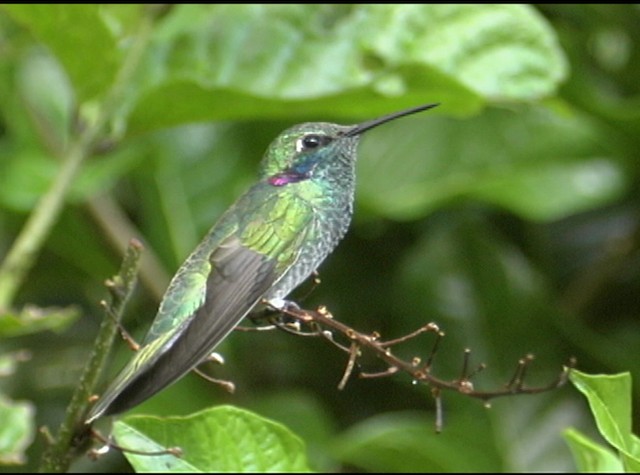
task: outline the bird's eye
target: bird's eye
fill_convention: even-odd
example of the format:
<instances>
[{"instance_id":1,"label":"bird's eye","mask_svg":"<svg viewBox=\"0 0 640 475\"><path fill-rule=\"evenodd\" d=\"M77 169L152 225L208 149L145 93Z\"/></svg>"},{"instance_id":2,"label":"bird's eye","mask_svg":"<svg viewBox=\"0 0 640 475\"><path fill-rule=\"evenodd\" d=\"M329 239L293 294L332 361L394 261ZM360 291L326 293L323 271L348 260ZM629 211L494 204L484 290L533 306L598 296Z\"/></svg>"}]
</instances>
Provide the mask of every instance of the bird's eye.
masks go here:
<instances>
[{"instance_id":1,"label":"bird's eye","mask_svg":"<svg viewBox=\"0 0 640 475\"><path fill-rule=\"evenodd\" d=\"M299 152L314 149L318 147L326 144L330 141L329 137L322 135L313 134L309 134L299 139L296 143L296 151Z\"/></svg>"}]
</instances>

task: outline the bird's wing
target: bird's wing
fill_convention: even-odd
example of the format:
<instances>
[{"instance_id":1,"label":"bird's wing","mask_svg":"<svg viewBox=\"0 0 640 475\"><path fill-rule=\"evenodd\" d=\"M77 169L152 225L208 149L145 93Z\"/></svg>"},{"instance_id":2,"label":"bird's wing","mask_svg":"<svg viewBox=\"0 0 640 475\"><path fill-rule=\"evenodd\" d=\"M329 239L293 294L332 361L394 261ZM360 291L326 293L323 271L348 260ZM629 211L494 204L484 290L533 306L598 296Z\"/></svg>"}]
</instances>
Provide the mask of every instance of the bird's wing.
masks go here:
<instances>
[{"instance_id":1,"label":"bird's wing","mask_svg":"<svg viewBox=\"0 0 640 475\"><path fill-rule=\"evenodd\" d=\"M276 279L275 261L244 246L237 237L231 236L221 243L211 254L209 260L211 268L204 286L197 286L198 276L189 274L192 292L200 292L203 298L190 304L194 307L186 319L183 314L175 318L175 326L144 344L117 377L92 409L87 419L87 424L101 415L121 412L138 404L181 377L204 359L213 349L255 305ZM169 292L166 298L178 298ZM160 325L167 323L160 319Z\"/></svg>"},{"instance_id":2,"label":"bird's wing","mask_svg":"<svg viewBox=\"0 0 640 475\"><path fill-rule=\"evenodd\" d=\"M293 263L300 240L305 237L307 220L293 219L294 225L278 214L278 219L262 221L260 225L241 234L236 229L214 246L211 252L201 246L191 255L173 279L142 347L120 373L91 410L86 420L87 425L101 416L125 411L142 402L178 379L202 361L215 347L245 316ZM272 249L275 244L279 256L290 255L287 265L270 253L263 252L265 247ZM282 240L283 233L278 227L287 222L286 239Z\"/></svg>"}]
</instances>

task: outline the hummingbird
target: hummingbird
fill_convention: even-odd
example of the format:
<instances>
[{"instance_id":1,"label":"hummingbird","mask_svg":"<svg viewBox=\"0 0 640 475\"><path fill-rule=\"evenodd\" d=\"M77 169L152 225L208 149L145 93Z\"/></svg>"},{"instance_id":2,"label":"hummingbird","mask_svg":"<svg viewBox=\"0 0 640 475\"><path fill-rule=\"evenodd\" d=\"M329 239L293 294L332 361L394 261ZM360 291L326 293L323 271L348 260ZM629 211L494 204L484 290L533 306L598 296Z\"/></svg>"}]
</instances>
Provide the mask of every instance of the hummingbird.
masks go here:
<instances>
[{"instance_id":1,"label":"hummingbird","mask_svg":"<svg viewBox=\"0 0 640 475\"><path fill-rule=\"evenodd\" d=\"M177 271L161 301L157 314L138 350L92 407L85 420L87 426L102 416L118 414L134 407L173 383L204 361L243 318L266 302L272 308L283 310L295 304L284 299L314 271L334 249L346 233L353 213L357 149L362 133L395 119L435 107L439 104L428 104L407 109L354 125L347 126L323 122L302 123L285 130L270 144L262 160L258 180L220 218Z\"/></svg>"}]
</instances>

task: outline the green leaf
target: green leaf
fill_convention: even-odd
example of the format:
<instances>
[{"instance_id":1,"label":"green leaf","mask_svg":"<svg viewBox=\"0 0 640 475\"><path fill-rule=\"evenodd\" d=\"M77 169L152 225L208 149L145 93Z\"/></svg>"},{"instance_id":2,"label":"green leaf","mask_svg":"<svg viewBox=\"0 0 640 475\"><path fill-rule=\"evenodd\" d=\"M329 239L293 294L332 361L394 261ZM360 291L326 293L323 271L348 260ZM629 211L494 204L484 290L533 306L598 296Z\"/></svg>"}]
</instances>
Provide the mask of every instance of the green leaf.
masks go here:
<instances>
[{"instance_id":1,"label":"green leaf","mask_svg":"<svg viewBox=\"0 0 640 475\"><path fill-rule=\"evenodd\" d=\"M247 411L229 406L222 406L203 411L184 417L169 417L129 416L115 423L114 432L119 444L126 447L144 451L156 451L179 446L183 453L181 457L170 455L155 456L141 455L125 452L125 456L137 471L149 471L248 472L308 471L304 443L283 426Z\"/></svg>"},{"instance_id":2,"label":"green leaf","mask_svg":"<svg viewBox=\"0 0 640 475\"><path fill-rule=\"evenodd\" d=\"M387 217L401 220L416 219L455 199L463 197L491 202L530 219L545 220L556 219L610 202L627 190L629 179L602 131L578 116L562 115L551 110L538 107L513 111L490 109L478 117L462 121L425 114L421 116L388 124L363 138L358 167L358 199L370 210Z\"/></svg>"},{"instance_id":3,"label":"green leaf","mask_svg":"<svg viewBox=\"0 0 640 475\"><path fill-rule=\"evenodd\" d=\"M527 101L552 94L566 73L565 61L551 29L534 9L520 5L481 6L477 5L253 5L180 5L159 25L154 43L141 71L142 95L133 108L130 126L134 132L195 120L243 119L249 117L369 117L389 111L392 101L395 108L435 101L445 104L440 111L466 116L478 111L485 101ZM166 98L171 97L172 107L167 109Z\"/></svg>"},{"instance_id":4,"label":"green leaf","mask_svg":"<svg viewBox=\"0 0 640 475\"><path fill-rule=\"evenodd\" d=\"M597 443L575 429L569 429L564 432L564 436L573 454L577 467L580 472L623 472L624 469L618 457L608 449Z\"/></svg>"},{"instance_id":5,"label":"green leaf","mask_svg":"<svg viewBox=\"0 0 640 475\"><path fill-rule=\"evenodd\" d=\"M576 370L570 372L570 379L576 388L586 396L592 410L598 429L605 439L614 446L622 450L629 446L631 433L631 379L629 373L622 373L614 375L589 375Z\"/></svg>"},{"instance_id":6,"label":"green leaf","mask_svg":"<svg viewBox=\"0 0 640 475\"><path fill-rule=\"evenodd\" d=\"M79 308L71 306L63 308L52 307L48 308L42 308L31 305L27 305L18 313L0 313L0 338L12 337L39 332L46 330L58 331L62 331L75 320L79 317L80 313Z\"/></svg>"},{"instance_id":7,"label":"green leaf","mask_svg":"<svg viewBox=\"0 0 640 475\"><path fill-rule=\"evenodd\" d=\"M24 26L39 40L49 47L63 65L71 81L75 87L75 92L80 100L90 99L104 92L113 81L118 59L118 53L115 38L111 35L100 14L100 6L84 4L6 4L1 7L10 14L13 18Z\"/></svg>"},{"instance_id":8,"label":"green leaf","mask_svg":"<svg viewBox=\"0 0 640 475\"><path fill-rule=\"evenodd\" d=\"M393 472L397 473L418 472L495 472L502 471L502 463L493 439L477 433L471 434L465 424L450 425L440 434L435 434L433 416L420 413L391 413L372 417L352 427L333 441L334 453L342 461L371 472Z\"/></svg>"},{"instance_id":9,"label":"green leaf","mask_svg":"<svg viewBox=\"0 0 640 475\"><path fill-rule=\"evenodd\" d=\"M32 443L34 436L34 415L35 411L33 405L27 402L18 402L12 401L0 394L0 431L0 464L24 464L26 461L24 450Z\"/></svg>"},{"instance_id":10,"label":"green leaf","mask_svg":"<svg viewBox=\"0 0 640 475\"><path fill-rule=\"evenodd\" d=\"M320 400L315 394L289 387L277 391L259 395L251 405L251 409L285 425L301 437L306 442L310 465L321 472L333 472L337 470L336 461L331 458L328 447L332 442L336 431L334 418L329 408L321 404Z\"/></svg>"},{"instance_id":11,"label":"green leaf","mask_svg":"<svg viewBox=\"0 0 640 475\"><path fill-rule=\"evenodd\" d=\"M157 27L130 99L132 133L186 122L254 117L370 117L401 106L436 101L446 104L442 111L465 116L477 112L486 101L528 101L553 94L566 72L566 62L554 35L544 19L531 7L520 5L251 5L176 5ZM117 45L125 44L140 11L127 6L63 5L11 5L2 7L53 51L65 68L82 101L101 94L112 83L122 54ZM166 108L166 98L171 97L171 108Z\"/></svg>"},{"instance_id":12,"label":"green leaf","mask_svg":"<svg viewBox=\"0 0 640 475\"><path fill-rule=\"evenodd\" d=\"M303 120L321 117L336 119L342 117L352 121L355 114L363 118L381 115L390 111L428 102L441 101L445 104L440 111L455 114L472 114L480 108L481 102L477 96L459 85L450 83L445 86L435 73L430 80L421 80L418 76L407 78L410 83L421 82L424 87L423 91L411 91L399 98L386 98L369 89L363 88L351 91L303 100L295 100L263 97L256 94L234 90L229 88L205 87L192 81L182 80L169 81L143 94L132 112L128 131L132 134L147 132L156 128L176 125L187 122L219 120L243 120L261 118L278 119L282 118ZM166 109L166 97L172 97L172 108ZM421 68L411 68L415 72Z\"/></svg>"},{"instance_id":13,"label":"green leaf","mask_svg":"<svg viewBox=\"0 0 640 475\"><path fill-rule=\"evenodd\" d=\"M56 161L50 156L35 148L29 147L19 151L9 150L0 153L0 169L2 173L0 177L0 204L10 209L24 212L31 211L37 202L48 189L59 171L60 163ZM80 201L112 187L115 182L139 163L142 157L136 147L132 145L107 156L98 157L86 163L79 175L71 187L69 200Z\"/></svg>"},{"instance_id":14,"label":"green leaf","mask_svg":"<svg viewBox=\"0 0 640 475\"><path fill-rule=\"evenodd\" d=\"M621 373L613 375L590 375L574 370L570 374L570 379L576 388L586 396L600 433L609 443L620 451L623 457L623 462L627 470L640 471L640 454L638 440L631 432L632 423L631 392L631 377L629 373Z\"/></svg>"},{"instance_id":15,"label":"green leaf","mask_svg":"<svg viewBox=\"0 0 640 475\"><path fill-rule=\"evenodd\" d=\"M483 183L479 183L476 189L471 192L473 196L495 203L509 209L526 218L537 220L552 220L559 219L612 202L626 190L629 183L622 167L609 157L593 157L578 161L573 161L569 158L566 162L548 163L538 168L534 166L517 167L505 176L493 176Z\"/></svg>"},{"instance_id":16,"label":"green leaf","mask_svg":"<svg viewBox=\"0 0 640 475\"><path fill-rule=\"evenodd\" d=\"M368 47L387 62L392 63L408 61L428 64L456 79L485 98L493 100L513 100L536 99L553 92L567 72L566 62L552 30L541 15L533 7L522 5L407 5L367 5L363 14L369 16L364 22L362 35Z\"/></svg>"}]
</instances>

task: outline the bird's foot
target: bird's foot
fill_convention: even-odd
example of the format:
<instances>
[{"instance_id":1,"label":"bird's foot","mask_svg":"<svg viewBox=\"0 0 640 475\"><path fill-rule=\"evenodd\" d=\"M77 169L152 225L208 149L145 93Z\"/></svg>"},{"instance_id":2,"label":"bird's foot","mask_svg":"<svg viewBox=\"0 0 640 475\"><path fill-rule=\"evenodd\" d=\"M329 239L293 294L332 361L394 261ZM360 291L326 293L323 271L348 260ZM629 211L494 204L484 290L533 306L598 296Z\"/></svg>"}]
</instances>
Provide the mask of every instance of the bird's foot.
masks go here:
<instances>
[{"instance_id":1,"label":"bird's foot","mask_svg":"<svg viewBox=\"0 0 640 475\"><path fill-rule=\"evenodd\" d=\"M270 321L277 327L283 330L299 335L306 335L306 333L301 331L301 323L299 319L292 316L287 312L294 311L302 311L301 307L296 302L279 298L267 300L265 304L279 313L278 315L270 318Z\"/></svg>"},{"instance_id":2,"label":"bird's foot","mask_svg":"<svg viewBox=\"0 0 640 475\"><path fill-rule=\"evenodd\" d=\"M301 310L300 306L296 302L279 298L274 298L269 300L265 300L266 305L280 312L286 312L290 310Z\"/></svg>"}]
</instances>

